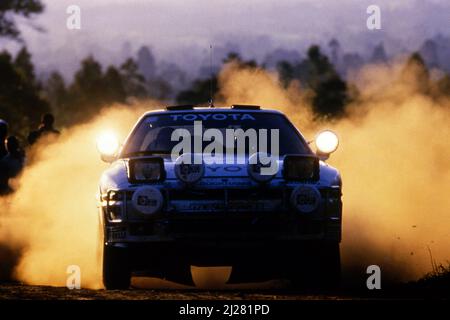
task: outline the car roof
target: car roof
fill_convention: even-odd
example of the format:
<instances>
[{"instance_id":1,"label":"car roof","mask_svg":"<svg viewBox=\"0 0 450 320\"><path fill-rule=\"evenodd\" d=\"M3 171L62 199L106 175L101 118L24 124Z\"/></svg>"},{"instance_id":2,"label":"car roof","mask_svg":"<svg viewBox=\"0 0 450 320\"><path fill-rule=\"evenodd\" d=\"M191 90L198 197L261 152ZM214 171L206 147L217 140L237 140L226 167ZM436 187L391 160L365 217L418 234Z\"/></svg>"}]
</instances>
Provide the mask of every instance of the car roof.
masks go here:
<instances>
[{"instance_id":1,"label":"car roof","mask_svg":"<svg viewBox=\"0 0 450 320\"><path fill-rule=\"evenodd\" d=\"M244 109L225 107L195 107L190 109L181 109L173 110L161 109L153 110L145 112L143 116L159 114L163 114L196 113L219 113L223 112L232 113L268 113L279 114L283 115L283 113L277 110L271 109Z\"/></svg>"}]
</instances>

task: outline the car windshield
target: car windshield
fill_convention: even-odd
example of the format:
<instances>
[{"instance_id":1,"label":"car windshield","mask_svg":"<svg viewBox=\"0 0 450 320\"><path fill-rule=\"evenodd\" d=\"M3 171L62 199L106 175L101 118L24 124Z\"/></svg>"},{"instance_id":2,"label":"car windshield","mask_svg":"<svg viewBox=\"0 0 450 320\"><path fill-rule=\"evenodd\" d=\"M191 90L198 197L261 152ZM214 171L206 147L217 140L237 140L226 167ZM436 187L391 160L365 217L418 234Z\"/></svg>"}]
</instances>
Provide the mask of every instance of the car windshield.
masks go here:
<instances>
[{"instance_id":1,"label":"car windshield","mask_svg":"<svg viewBox=\"0 0 450 320\"><path fill-rule=\"evenodd\" d=\"M311 152L307 144L291 123L282 114L257 112L225 112L203 112L181 113L155 114L144 117L137 126L130 136L122 152L123 157L142 154L170 154L182 139L173 139L174 131L181 128L185 135L189 133L188 137L191 141L192 150L196 150L194 140L199 139L203 151L213 141L223 146L223 150L234 146L237 151L237 140L234 136L234 145L230 146L227 142L227 134L232 130L246 134L243 140L245 145L245 154L252 154L256 152L276 152L273 150L274 143L278 143L278 155L293 154L310 154ZM208 129L215 129L213 136L205 139L208 135ZM253 132L257 139L258 143L250 138ZM261 145L264 141L267 149L261 151ZM274 133L278 128L278 138ZM196 123L197 131L193 128ZM216 136L221 134L223 138ZM268 132L265 136L263 131Z\"/></svg>"}]
</instances>

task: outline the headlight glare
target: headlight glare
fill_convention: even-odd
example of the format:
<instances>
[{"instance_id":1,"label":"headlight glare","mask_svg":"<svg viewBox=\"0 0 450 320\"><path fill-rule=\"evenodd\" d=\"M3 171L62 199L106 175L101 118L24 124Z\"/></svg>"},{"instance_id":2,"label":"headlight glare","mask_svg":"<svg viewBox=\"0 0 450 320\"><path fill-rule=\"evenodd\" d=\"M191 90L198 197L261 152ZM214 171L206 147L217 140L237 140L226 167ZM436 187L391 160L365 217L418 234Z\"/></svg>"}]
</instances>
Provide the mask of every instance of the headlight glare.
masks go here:
<instances>
[{"instance_id":1,"label":"headlight glare","mask_svg":"<svg viewBox=\"0 0 450 320\"><path fill-rule=\"evenodd\" d=\"M315 140L315 143L317 148L321 153L325 154L329 154L335 151L337 148L339 144L339 140L336 134L332 131L328 130L324 130L318 134Z\"/></svg>"}]
</instances>

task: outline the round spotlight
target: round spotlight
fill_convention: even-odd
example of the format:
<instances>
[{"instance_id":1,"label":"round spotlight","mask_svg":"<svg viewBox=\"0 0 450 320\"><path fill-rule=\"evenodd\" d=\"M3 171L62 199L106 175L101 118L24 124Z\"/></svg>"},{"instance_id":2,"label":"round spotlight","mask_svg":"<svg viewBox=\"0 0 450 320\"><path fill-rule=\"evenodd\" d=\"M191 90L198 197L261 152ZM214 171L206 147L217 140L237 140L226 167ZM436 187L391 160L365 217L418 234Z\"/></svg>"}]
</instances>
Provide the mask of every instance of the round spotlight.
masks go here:
<instances>
[{"instance_id":1,"label":"round spotlight","mask_svg":"<svg viewBox=\"0 0 450 320\"><path fill-rule=\"evenodd\" d=\"M309 213L315 211L318 207L320 202L321 196L319 191L315 187L307 185L300 185L295 188L292 193L290 199L291 205L301 213Z\"/></svg>"},{"instance_id":2,"label":"round spotlight","mask_svg":"<svg viewBox=\"0 0 450 320\"><path fill-rule=\"evenodd\" d=\"M278 171L278 163L275 158L271 158L268 154L259 152L255 153L249 157L247 165L247 171L250 177L255 181L261 183L269 182L271 180L275 177ZM269 162L266 164L262 164L261 157L266 160L263 162Z\"/></svg>"},{"instance_id":3,"label":"round spotlight","mask_svg":"<svg viewBox=\"0 0 450 320\"><path fill-rule=\"evenodd\" d=\"M117 137L113 132L107 131L106 132L102 132L97 138L97 148L100 153L100 154L108 156L113 156L118 152L120 145Z\"/></svg>"},{"instance_id":4,"label":"round spotlight","mask_svg":"<svg viewBox=\"0 0 450 320\"><path fill-rule=\"evenodd\" d=\"M334 132L329 130L326 130L321 132L316 136L315 143L317 148L320 152L325 154L329 154L335 151L337 148L339 144L339 140L337 136Z\"/></svg>"},{"instance_id":5,"label":"round spotlight","mask_svg":"<svg viewBox=\"0 0 450 320\"><path fill-rule=\"evenodd\" d=\"M180 156L176 159L174 168L175 174L179 180L185 183L190 185L195 183L199 181L204 175L205 171L205 166L202 159L202 155L198 154L186 153Z\"/></svg>"},{"instance_id":6,"label":"round spotlight","mask_svg":"<svg viewBox=\"0 0 450 320\"><path fill-rule=\"evenodd\" d=\"M150 186L139 187L133 194L132 199L132 204L135 209L139 212L145 215L151 215L159 212L163 205L164 200L162 194L157 188Z\"/></svg>"}]
</instances>

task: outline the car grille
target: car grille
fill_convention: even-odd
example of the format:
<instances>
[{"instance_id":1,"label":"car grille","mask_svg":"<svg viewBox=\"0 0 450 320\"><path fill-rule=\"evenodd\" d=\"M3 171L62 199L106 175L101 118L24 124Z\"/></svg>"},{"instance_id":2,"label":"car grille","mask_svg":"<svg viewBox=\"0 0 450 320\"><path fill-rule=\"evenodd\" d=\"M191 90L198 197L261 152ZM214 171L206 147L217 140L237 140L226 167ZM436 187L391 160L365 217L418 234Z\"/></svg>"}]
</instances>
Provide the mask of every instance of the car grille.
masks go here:
<instances>
[{"instance_id":1,"label":"car grille","mask_svg":"<svg viewBox=\"0 0 450 320\"><path fill-rule=\"evenodd\" d=\"M280 200L285 198L285 191L282 189L270 189L263 188L259 189L215 189L193 190L188 189L178 190L169 190L169 199L172 200L224 200L232 201L235 200L266 200L273 199Z\"/></svg>"},{"instance_id":2,"label":"car grille","mask_svg":"<svg viewBox=\"0 0 450 320\"><path fill-rule=\"evenodd\" d=\"M155 234L156 230L159 230L158 234L164 234L172 236L205 236L225 238L239 236L264 237L268 235L287 235L291 234L310 235L315 235L323 232L323 221L319 221L307 219L293 219L276 215L269 216L253 214L249 215L231 215L227 214L219 217L204 216L200 215L192 216L186 216L178 215L165 219L143 224L130 224L129 231L131 235L150 235Z\"/></svg>"}]
</instances>

